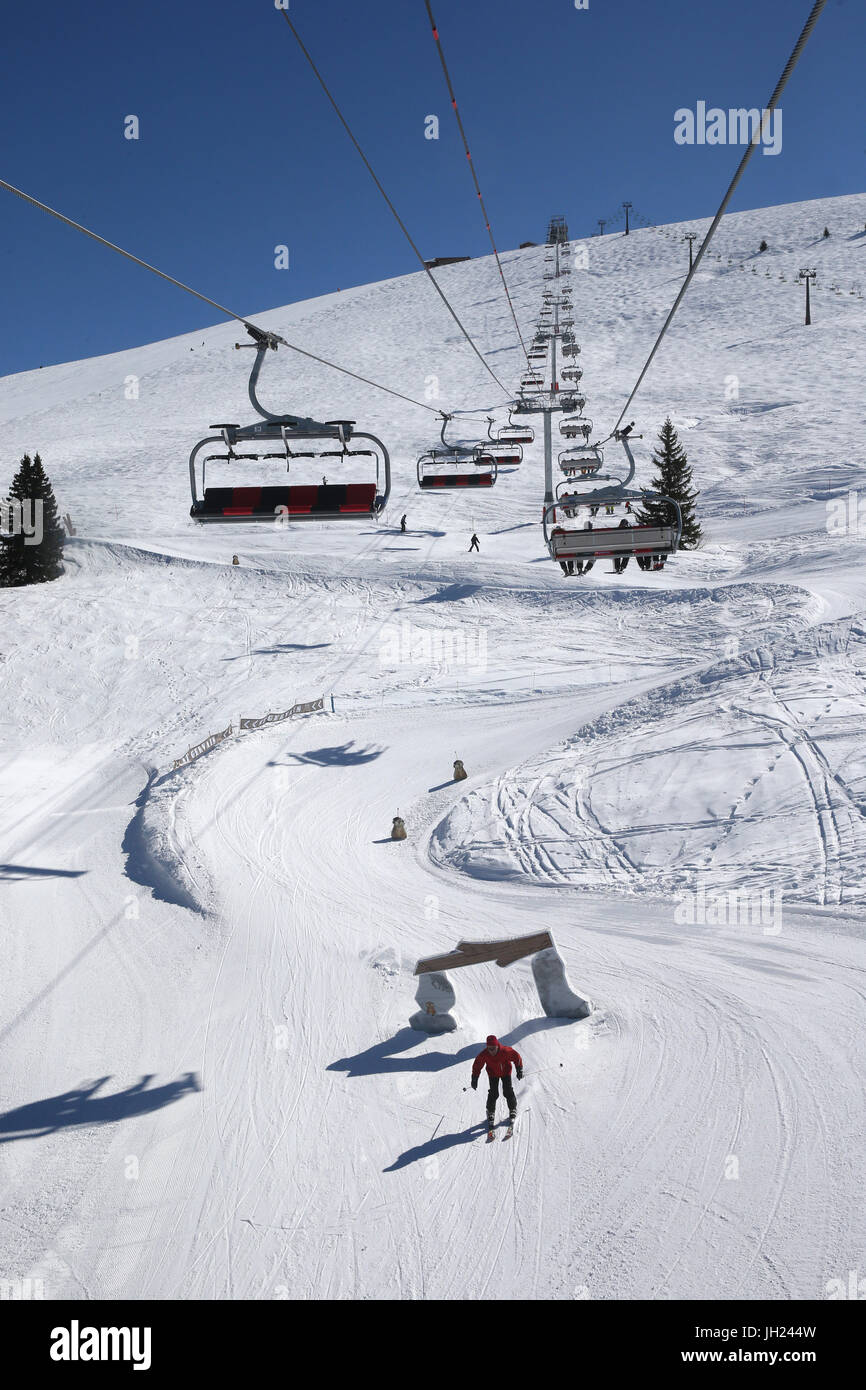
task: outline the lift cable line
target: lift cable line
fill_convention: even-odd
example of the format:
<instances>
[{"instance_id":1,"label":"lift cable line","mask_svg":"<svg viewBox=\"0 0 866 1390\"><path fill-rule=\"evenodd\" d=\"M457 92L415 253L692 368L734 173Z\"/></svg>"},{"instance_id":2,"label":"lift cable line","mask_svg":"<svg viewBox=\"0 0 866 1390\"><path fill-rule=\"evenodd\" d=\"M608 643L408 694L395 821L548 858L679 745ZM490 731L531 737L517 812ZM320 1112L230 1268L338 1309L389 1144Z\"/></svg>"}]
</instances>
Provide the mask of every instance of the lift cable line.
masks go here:
<instances>
[{"instance_id":1,"label":"lift cable line","mask_svg":"<svg viewBox=\"0 0 866 1390\"><path fill-rule=\"evenodd\" d=\"M291 343L275 332L258 328L254 323L157 268L11 184L0 178L0 185L34 207L48 213L60 221L84 234L129 260L216 309L227 317L242 324L257 344L264 340L269 348L276 349L280 344L309 359L436 415L440 413L438 409L426 403L417 401L392 388L385 386Z\"/></svg>"},{"instance_id":2,"label":"lift cable line","mask_svg":"<svg viewBox=\"0 0 866 1390\"><path fill-rule=\"evenodd\" d=\"M646 362L609 438L616 434L638 391L677 311L700 265L704 255L747 166L763 136L765 124L777 105L779 99L828 0L815 0L811 12L768 104L762 115L760 126L754 133L737 169L716 215L698 252Z\"/></svg>"},{"instance_id":3,"label":"lift cable line","mask_svg":"<svg viewBox=\"0 0 866 1390\"><path fill-rule=\"evenodd\" d=\"M239 322L249 329L255 327L247 319L206 296L106 239L97 233L78 223L51 207L4 180L0 178L0 185L29 204L49 214L69 226L81 232L124 257L158 276L218 310L222 314ZM283 342L275 333L266 335Z\"/></svg>"},{"instance_id":4,"label":"lift cable line","mask_svg":"<svg viewBox=\"0 0 866 1390\"><path fill-rule=\"evenodd\" d=\"M419 249L375 172L293 23L284 8L280 12L356 150L424 271L457 326L485 369L507 398L511 394L487 362L436 280Z\"/></svg>"},{"instance_id":5,"label":"lift cable line","mask_svg":"<svg viewBox=\"0 0 866 1390\"><path fill-rule=\"evenodd\" d=\"M519 325L510 292L506 280L484 201L450 75L446 62L439 32L432 11L430 0L424 0L449 93L453 110L455 115L478 199L505 294L524 357L528 360L528 353Z\"/></svg>"}]
</instances>

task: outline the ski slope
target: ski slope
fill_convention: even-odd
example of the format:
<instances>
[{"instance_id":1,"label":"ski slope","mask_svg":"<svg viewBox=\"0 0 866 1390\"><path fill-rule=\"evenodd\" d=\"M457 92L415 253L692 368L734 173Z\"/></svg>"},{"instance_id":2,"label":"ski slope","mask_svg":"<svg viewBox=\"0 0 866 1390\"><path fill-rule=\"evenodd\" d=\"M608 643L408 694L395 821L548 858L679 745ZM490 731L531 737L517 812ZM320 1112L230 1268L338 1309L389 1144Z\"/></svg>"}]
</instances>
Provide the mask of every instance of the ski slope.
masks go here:
<instances>
[{"instance_id":1,"label":"ski slope","mask_svg":"<svg viewBox=\"0 0 866 1390\"><path fill-rule=\"evenodd\" d=\"M541 546L542 451L537 443L485 493L419 494L413 461L438 434L435 417L281 349L266 362L260 392L269 409L356 420L390 446L394 481L388 514L377 524L197 527L190 521L186 455L214 421L251 419L237 325L0 380L7 473L25 450L41 452L60 504L77 526L59 582L3 594L2 974L0 989L0 1278L43 1278L46 1297L173 1299L783 1299L819 1297L862 1258L864 948L864 538L828 529L828 502L865 487L861 418L866 301L859 298L866 197L844 197L727 216L634 406L638 481L648 484L655 434L670 413L694 470L705 543L657 571L564 578ZM468 440L503 403L422 275L411 275L254 316L289 340L436 407L474 409L455 432ZM570 276L588 416L608 434L683 278L683 226L590 240L587 267ZM434 1038L411 1031L415 961L457 943L549 929L592 1016L576 1024L542 1017L528 962L453 972L458 1031ZM515 386L521 369L492 257L436 272L499 375ZM491 1030L524 1054L517 1132L508 1146L483 1144L483 1093L466 1090L471 1062ZM211 732L325 694L325 713L234 737L175 772L173 761ZM542 247L502 257L519 318L528 333L542 299ZM820 271L808 330L796 274L808 260ZM450 782L453 758L465 760L468 782ZM398 813L409 839L388 839Z\"/></svg>"}]
</instances>

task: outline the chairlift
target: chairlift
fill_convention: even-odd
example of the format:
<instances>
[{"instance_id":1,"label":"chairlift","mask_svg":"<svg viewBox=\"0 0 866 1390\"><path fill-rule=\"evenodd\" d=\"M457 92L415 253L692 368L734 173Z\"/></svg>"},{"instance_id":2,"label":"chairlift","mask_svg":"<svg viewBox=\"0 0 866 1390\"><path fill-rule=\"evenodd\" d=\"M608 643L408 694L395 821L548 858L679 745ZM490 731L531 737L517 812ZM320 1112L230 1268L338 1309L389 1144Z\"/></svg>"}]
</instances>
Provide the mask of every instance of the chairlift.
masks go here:
<instances>
[{"instance_id":1,"label":"chairlift","mask_svg":"<svg viewBox=\"0 0 866 1390\"><path fill-rule=\"evenodd\" d=\"M448 442L445 438L445 430L452 417L449 413L441 412L442 424L440 435L443 448L434 447L426 451L417 461L416 472L419 486L424 490L439 488L493 486L496 481L498 470L496 459L484 444L464 445Z\"/></svg>"},{"instance_id":2,"label":"chairlift","mask_svg":"<svg viewBox=\"0 0 866 1390\"><path fill-rule=\"evenodd\" d=\"M488 437L491 442L486 451L493 457L498 467L520 465L523 459L522 443L526 438L526 431L520 427L508 426L500 426L495 437L493 431L494 417L488 417Z\"/></svg>"},{"instance_id":3,"label":"chairlift","mask_svg":"<svg viewBox=\"0 0 866 1390\"><path fill-rule=\"evenodd\" d=\"M641 569L662 569L668 556L676 553L682 534L682 514L678 502L650 490L629 489L636 467L628 442L629 427L615 436L623 445L630 465L628 476L621 480L594 472L590 475L595 482L601 475L610 486L590 489L558 484L556 499L544 509L542 524L545 543L552 560L565 565L589 567L596 559L611 556L618 572L622 572L633 555ZM590 516L597 515L603 505L608 516L621 504L630 512L632 502L645 503L650 500L666 502L670 510L671 522L663 524L631 524L626 515L615 526L596 526L589 519L583 529L563 527L557 523L557 512L572 520L582 507L589 507ZM598 450L586 451L597 456Z\"/></svg>"},{"instance_id":4,"label":"chairlift","mask_svg":"<svg viewBox=\"0 0 866 1390\"><path fill-rule=\"evenodd\" d=\"M389 452L377 437L356 431L354 420L321 421L292 415L274 415L262 406L255 391L266 351L277 349L283 338L246 325L254 341L250 344L235 344L237 348L253 347L256 353L248 387L249 399L262 420L246 427L226 422L210 426L218 432L199 441L188 456L192 504L189 515L197 522L301 521L306 520L333 521L379 517L387 504L391 485ZM208 464L226 464L232 473L237 465L266 464L261 482L208 486ZM282 462L289 477L324 466L346 476L337 481L273 483L267 475L273 473L273 461ZM218 451L203 453L211 446L222 446ZM201 454L200 487L197 466Z\"/></svg>"},{"instance_id":5,"label":"chairlift","mask_svg":"<svg viewBox=\"0 0 866 1390\"><path fill-rule=\"evenodd\" d=\"M574 367L566 367L561 370L560 375L563 380L568 381L579 382L583 374L583 369Z\"/></svg>"},{"instance_id":6,"label":"chairlift","mask_svg":"<svg viewBox=\"0 0 866 1390\"><path fill-rule=\"evenodd\" d=\"M590 477L598 475L603 463L603 455L601 449L597 446L573 446L562 451L558 456L558 460L560 471L573 478L578 477Z\"/></svg>"},{"instance_id":7,"label":"chairlift","mask_svg":"<svg viewBox=\"0 0 866 1390\"><path fill-rule=\"evenodd\" d=\"M571 439L581 436L588 442L592 429L592 421L576 416L560 420L560 432L563 438Z\"/></svg>"},{"instance_id":8,"label":"chairlift","mask_svg":"<svg viewBox=\"0 0 866 1390\"><path fill-rule=\"evenodd\" d=\"M540 395L531 396L527 395L518 395L510 409L514 413L520 414L525 413L539 413L544 411L547 406L547 402L544 396Z\"/></svg>"},{"instance_id":9,"label":"chairlift","mask_svg":"<svg viewBox=\"0 0 866 1390\"><path fill-rule=\"evenodd\" d=\"M510 444L530 444L534 442L535 436L533 427L528 424L515 424L512 419L512 407L508 408L509 424L498 429L498 441Z\"/></svg>"}]
</instances>

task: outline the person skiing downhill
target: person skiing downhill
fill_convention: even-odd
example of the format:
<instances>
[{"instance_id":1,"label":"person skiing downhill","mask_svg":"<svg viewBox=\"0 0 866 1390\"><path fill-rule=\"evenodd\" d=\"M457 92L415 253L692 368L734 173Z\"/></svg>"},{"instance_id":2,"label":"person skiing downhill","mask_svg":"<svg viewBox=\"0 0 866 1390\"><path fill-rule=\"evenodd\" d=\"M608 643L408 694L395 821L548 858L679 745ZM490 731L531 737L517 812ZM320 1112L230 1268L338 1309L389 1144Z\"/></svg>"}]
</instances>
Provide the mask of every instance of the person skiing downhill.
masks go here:
<instances>
[{"instance_id":1,"label":"person skiing downhill","mask_svg":"<svg viewBox=\"0 0 866 1390\"><path fill-rule=\"evenodd\" d=\"M516 1115L516 1100L511 1079L512 1063L515 1067L517 1079L521 1080L523 1076L523 1059L515 1049L501 1044L495 1035L489 1035L485 1047L473 1061L471 1082L472 1090L476 1090L481 1069L486 1065L489 1081L489 1088L487 1100L487 1111L488 1129L493 1130L495 1108L501 1080L503 1097L509 1108L509 1121L513 1125Z\"/></svg>"}]
</instances>

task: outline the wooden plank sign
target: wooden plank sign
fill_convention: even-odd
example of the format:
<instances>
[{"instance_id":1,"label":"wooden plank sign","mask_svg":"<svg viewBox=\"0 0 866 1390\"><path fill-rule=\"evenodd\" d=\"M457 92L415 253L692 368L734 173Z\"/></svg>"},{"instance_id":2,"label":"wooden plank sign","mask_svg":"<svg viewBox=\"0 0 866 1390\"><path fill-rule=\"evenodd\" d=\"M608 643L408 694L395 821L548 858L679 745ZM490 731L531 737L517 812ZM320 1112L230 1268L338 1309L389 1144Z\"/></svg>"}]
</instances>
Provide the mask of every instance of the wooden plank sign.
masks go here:
<instances>
[{"instance_id":1,"label":"wooden plank sign","mask_svg":"<svg viewBox=\"0 0 866 1390\"><path fill-rule=\"evenodd\" d=\"M524 957L552 947L553 941L549 931L532 935L496 941L477 942L461 941L455 950L445 955L423 959L417 962L414 975L437 971L445 971L494 960L499 967L505 967Z\"/></svg>"}]
</instances>

